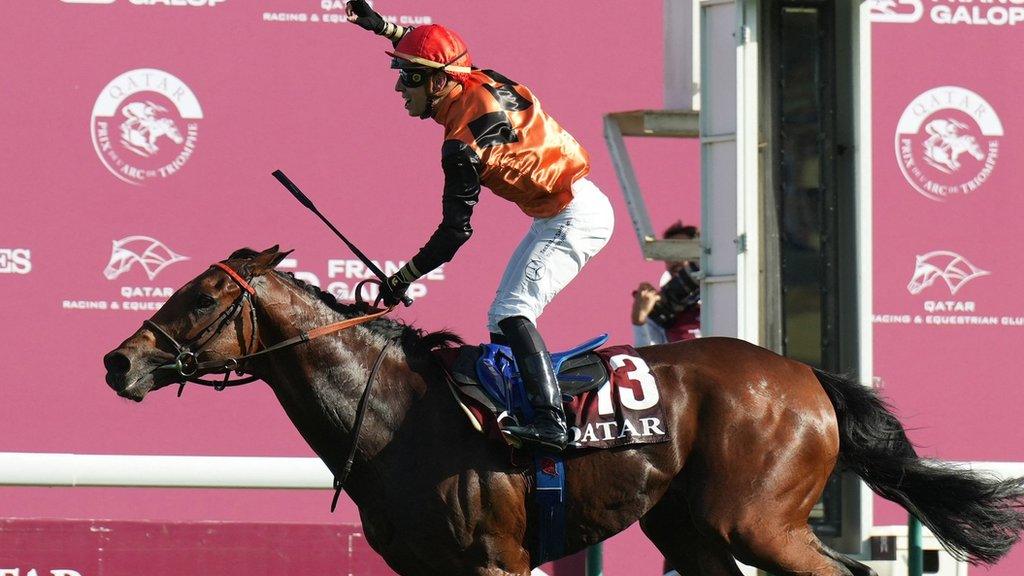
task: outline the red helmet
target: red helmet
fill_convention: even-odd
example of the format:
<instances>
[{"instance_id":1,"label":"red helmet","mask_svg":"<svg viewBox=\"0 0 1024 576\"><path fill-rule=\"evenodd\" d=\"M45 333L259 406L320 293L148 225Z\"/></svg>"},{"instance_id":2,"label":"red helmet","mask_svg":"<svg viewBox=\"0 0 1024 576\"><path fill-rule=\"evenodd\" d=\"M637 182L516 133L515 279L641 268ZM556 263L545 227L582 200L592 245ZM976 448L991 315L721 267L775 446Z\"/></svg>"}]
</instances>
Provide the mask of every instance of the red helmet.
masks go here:
<instances>
[{"instance_id":1,"label":"red helmet","mask_svg":"<svg viewBox=\"0 0 1024 576\"><path fill-rule=\"evenodd\" d=\"M470 58L466 44L455 32L441 25L432 24L417 27L404 35L393 52L385 52L394 58L393 67L415 66L442 70L461 84L472 71Z\"/></svg>"}]
</instances>

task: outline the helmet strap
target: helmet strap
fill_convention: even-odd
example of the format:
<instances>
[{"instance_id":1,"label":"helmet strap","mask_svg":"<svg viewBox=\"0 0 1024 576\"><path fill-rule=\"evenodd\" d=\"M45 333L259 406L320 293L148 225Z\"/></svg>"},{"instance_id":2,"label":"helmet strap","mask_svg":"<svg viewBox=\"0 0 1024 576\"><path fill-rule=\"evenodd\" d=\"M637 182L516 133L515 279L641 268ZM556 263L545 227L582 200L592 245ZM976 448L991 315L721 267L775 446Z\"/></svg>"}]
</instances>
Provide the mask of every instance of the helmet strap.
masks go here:
<instances>
[{"instance_id":1,"label":"helmet strap","mask_svg":"<svg viewBox=\"0 0 1024 576\"><path fill-rule=\"evenodd\" d=\"M435 98L428 98L427 103L423 112L419 116L420 119L428 119L432 117L434 113L435 109Z\"/></svg>"},{"instance_id":2,"label":"helmet strap","mask_svg":"<svg viewBox=\"0 0 1024 576\"><path fill-rule=\"evenodd\" d=\"M436 110L436 105L454 89L454 87L448 87L448 82L455 82L448 75L444 73L443 69L439 69L434 74L441 73L446 79L445 85L438 94L432 91L432 86L433 78L429 82L432 84L428 88L427 103L424 111L418 118L425 119L431 118Z\"/></svg>"}]
</instances>

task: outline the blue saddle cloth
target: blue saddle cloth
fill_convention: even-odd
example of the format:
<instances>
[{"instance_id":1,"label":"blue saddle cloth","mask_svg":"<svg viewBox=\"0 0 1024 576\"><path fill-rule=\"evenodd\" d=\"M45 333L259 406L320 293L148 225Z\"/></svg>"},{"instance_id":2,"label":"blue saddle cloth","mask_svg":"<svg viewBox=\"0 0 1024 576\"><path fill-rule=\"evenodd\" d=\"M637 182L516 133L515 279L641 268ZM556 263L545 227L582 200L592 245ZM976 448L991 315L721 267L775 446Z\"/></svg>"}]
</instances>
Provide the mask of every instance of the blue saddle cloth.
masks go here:
<instances>
[{"instance_id":1,"label":"blue saddle cloth","mask_svg":"<svg viewBox=\"0 0 1024 576\"><path fill-rule=\"evenodd\" d=\"M451 373L459 385L481 390L491 401L491 405L485 407L494 413L500 424L502 420L501 411L521 423L529 422L533 417L533 409L528 399L514 356L507 345L484 344L478 347L463 346ZM542 453L535 454L536 493L535 498L538 527L537 539L531 544L532 556L544 562L564 556L565 536L565 468L562 454ZM590 353L607 341L609 335L603 334L565 351L551 354L552 365L564 392L574 394L600 386L609 378L602 360Z\"/></svg>"},{"instance_id":2,"label":"blue saddle cloth","mask_svg":"<svg viewBox=\"0 0 1024 576\"><path fill-rule=\"evenodd\" d=\"M528 399L514 356L508 346L495 344L482 344L481 353L476 363L476 376L483 390L510 415L521 415L527 423L533 416L533 409ZM552 364L560 382L577 379L592 380L588 377L559 374L566 361L596 349L607 341L608 335L602 334L568 350L551 354Z\"/></svg>"}]
</instances>

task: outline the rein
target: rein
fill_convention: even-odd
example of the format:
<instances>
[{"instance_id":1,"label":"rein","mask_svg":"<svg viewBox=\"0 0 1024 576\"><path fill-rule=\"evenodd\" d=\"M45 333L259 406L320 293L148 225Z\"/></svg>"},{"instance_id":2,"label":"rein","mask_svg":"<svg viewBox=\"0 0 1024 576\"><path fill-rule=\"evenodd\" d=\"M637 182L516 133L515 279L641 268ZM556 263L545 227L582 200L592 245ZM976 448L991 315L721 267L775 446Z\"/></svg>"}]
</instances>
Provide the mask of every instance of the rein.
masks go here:
<instances>
[{"instance_id":1,"label":"rein","mask_svg":"<svg viewBox=\"0 0 1024 576\"><path fill-rule=\"evenodd\" d=\"M342 490L353 465L362 424L365 414L369 396L377 373L382 362L385 350L396 340L388 339L382 348L372 368L358 406L352 430L352 439L349 452L341 474L334 477L333 487L335 491L331 504L330 511L334 513Z\"/></svg>"},{"instance_id":2,"label":"rein","mask_svg":"<svg viewBox=\"0 0 1024 576\"><path fill-rule=\"evenodd\" d=\"M182 345L164 329L150 319L145 320L143 324L167 340L176 349L175 361L158 367L157 369L174 369L183 377L177 396L182 394L185 384L189 382L212 387L219 391L229 386L236 386L249 383L259 379L252 375L236 380L229 380L233 370L238 377L243 375L242 365L245 361L346 329L380 318L393 310L393 306L362 316L347 319L310 330L258 351L250 352L256 345L257 322L253 298L255 291L249 281L223 262L218 262L210 266L222 270L238 284L242 290L237 299L195 337ZM203 347L241 313L241 309L247 301L252 327L249 343L244 346L246 353L241 356L218 360L199 362L198 357L203 351ZM212 373L224 373L224 381L207 380L198 376ZM362 286L361 282L357 289L357 296ZM203 338L209 331L209 336Z\"/></svg>"},{"instance_id":3,"label":"rein","mask_svg":"<svg viewBox=\"0 0 1024 576\"><path fill-rule=\"evenodd\" d=\"M221 261L210 266L222 270L240 286L241 292L228 308L201 330L198 335L182 345L162 327L148 319L143 324L164 338L174 346L176 353L175 361L161 366L156 369L175 369L183 378L178 391L179 398L187 381L213 387L219 391L226 387L245 384L259 379L252 375L238 380L229 380L233 370L239 377L244 374L242 364L247 360L302 343L380 318L393 310L393 306L362 316L347 319L310 330L258 351L248 352L256 347L257 331L255 307L252 299L255 295L255 290L247 279ZM246 302L248 303L252 329L249 343L244 346L246 353L241 356L198 363L198 355L203 352L203 347L238 316ZM358 405L351 433L352 437L351 446L341 473L334 477L333 487L335 491L330 508L332 513L336 510L338 499L353 465L361 429L375 377L379 370L388 347L395 342L395 338L389 338L382 347L374 363ZM225 373L224 382L201 379L199 375L221 372ZM357 302L362 302L359 297L363 284L371 280L364 280L356 286Z\"/></svg>"}]
</instances>

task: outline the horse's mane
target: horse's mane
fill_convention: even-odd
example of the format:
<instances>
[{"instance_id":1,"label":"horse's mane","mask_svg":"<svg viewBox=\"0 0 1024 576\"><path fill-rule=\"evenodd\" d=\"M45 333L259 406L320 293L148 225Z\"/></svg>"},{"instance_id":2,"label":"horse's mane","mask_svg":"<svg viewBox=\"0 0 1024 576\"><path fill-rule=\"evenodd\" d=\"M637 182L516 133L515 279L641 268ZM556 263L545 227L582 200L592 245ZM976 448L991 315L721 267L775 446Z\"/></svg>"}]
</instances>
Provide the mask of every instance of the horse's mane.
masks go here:
<instances>
[{"instance_id":1,"label":"horse's mane","mask_svg":"<svg viewBox=\"0 0 1024 576\"><path fill-rule=\"evenodd\" d=\"M383 317L362 325L381 339L398 339L409 359L425 359L433 350L461 345L465 343L461 337L448 330L428 332L398 320ZM338 301L334 295L296 277L293 273L273 270L273 274L316 298L330 309L348 318L365 314L373 310L367 303L344 304ZM260 253L250 248L241 248L230 255L229 259L249 260Z\"/></svg>"}]
</instances>

